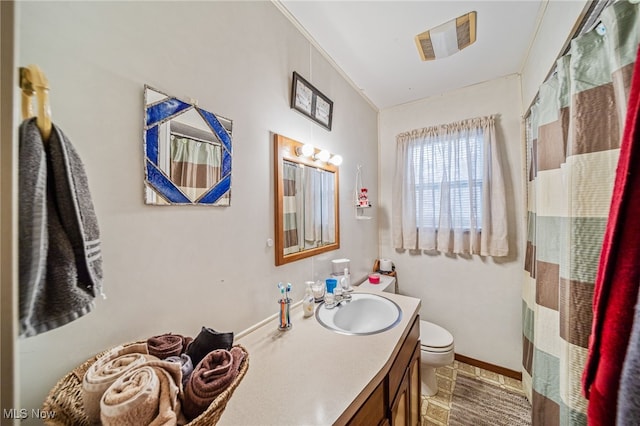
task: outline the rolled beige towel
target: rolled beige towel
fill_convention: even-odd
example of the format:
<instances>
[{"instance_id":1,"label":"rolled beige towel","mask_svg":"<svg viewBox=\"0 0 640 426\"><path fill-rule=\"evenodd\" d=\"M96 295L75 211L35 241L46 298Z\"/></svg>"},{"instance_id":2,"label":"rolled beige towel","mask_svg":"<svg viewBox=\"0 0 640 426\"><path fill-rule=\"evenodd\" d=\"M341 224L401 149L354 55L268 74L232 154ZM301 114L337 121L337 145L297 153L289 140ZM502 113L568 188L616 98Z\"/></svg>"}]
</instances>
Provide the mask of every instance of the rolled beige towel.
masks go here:
<instances>
[{"instance_id":1,"label":"rolled beige towel","mask_svg":"<svg viewBox=\"0 0 640 426\"><path fill-rule=\"evenodd\" d=\"M115 381L106 391L100 400L100 418L104 426L129 426L148 425L153 426L168 425L183 425L187 423L182 413L180 401L182 397L180 384L182 375L179 363L158 360L150 361L127 372Z\"/></svg>"},{"instance_id":2,"label":"rolled beige towel","mask_svg":"<svg viewBox=\"0 0 640 426\"><path fill-rule=\"evenodd\" d=\"M82 388L82 399L85 413L90 423L94 424L100 422L100 401L105 391L121 376L128 371L147 362L151 359L158 359L148 354L147 343L141 343L124 346L119 346L112 349L98 358L88 369L83 377Z\"/></svg>"}]
</instances>

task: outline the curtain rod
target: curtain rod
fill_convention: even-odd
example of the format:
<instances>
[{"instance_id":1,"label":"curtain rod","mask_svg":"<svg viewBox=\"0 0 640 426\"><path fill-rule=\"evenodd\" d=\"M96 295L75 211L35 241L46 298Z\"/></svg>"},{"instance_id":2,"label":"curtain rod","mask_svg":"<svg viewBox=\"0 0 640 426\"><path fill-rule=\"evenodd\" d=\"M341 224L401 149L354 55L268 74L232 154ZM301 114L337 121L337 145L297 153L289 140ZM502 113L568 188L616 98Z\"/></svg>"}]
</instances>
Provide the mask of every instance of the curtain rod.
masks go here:
<instances>
[{"instance_id":1,"label":"curtain rod","mask_svg":"<svg viewBox=\"0 0 640 426\"><path fill-rule=\"evenodd\" d=\"M175 135L181 137L196 141L197 142L201 142L211 144L215 146L221 146L220 142L206 140L204 139L193 136L180 133L175 131L170 131L171 135Z\"/></svg>"}]
</instances>

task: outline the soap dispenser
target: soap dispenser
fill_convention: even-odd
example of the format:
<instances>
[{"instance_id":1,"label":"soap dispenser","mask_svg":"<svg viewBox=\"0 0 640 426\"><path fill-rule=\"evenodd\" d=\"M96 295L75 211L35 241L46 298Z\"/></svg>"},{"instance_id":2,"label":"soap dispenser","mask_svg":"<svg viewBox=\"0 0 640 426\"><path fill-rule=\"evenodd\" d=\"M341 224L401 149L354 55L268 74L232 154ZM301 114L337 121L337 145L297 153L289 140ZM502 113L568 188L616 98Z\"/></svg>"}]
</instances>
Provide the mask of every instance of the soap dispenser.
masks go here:
<instances>
[{"instance_id":1,"label":"soap dispenser","mask_svg":"<svg viewBox=\"0 0 640 426\"><path fill-rule=\"evenodd\" d=\"M303 307L304 317L309 317L313 315L314 311L315 299L311 285L315 283L312 281L306 281L306 287L305 292L303 298Z\"/></svg>"}]
</instances>

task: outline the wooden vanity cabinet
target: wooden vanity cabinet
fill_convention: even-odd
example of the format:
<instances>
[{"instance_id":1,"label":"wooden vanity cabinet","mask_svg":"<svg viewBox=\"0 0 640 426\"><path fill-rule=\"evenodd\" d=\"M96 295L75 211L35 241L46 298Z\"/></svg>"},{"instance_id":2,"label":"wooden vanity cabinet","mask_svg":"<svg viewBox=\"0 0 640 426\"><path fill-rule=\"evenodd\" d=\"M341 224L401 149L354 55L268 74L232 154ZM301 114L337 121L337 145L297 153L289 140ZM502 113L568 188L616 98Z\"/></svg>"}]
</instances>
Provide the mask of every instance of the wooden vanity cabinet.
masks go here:
<instances>
[{"instance_id":1,"label":"wooden vanity cabinet","mask_svg":"<svg viewBox=\"0 0 640 426\"><path fill-rule=\"evenodd\" d=\"M414 352L409 370L409 394L410 398L409 409L409 417L411 425L421 425L421 420L420 414L421 412L421 378L420 374L421 356L421 349L419 340L414 351Z\"/></svg>"},{"instance_id":2,"label":"wooden vanity cabinet","mask_svg":"<svg viewBox=\"0 0 640 426\"><path fill-rule=\"evenodd\" d=\"M420 334L420 325L419 316L416 316L407 337L401 347L388 375L388 380L390 416L391 425L409 425L414 426L419 424L420 402L420 346L419 342Z\"/></svg>"},{"instance_id":3,"label":"wooden vanity cabinet","mask_svg":"<svg viewBox=\"0 0 640 426\"><path fill-rule=\"evenodd\" d=\"M409 425L409 396L408 375L405 373L395 398L392 403L390 408L391 426L403 425Z\"/></svg>"},{"instance_id":4,"label":"wooden vanity cabinet","mask_svg":"<svg viewBox=\"0 0 640 426\"><path fill-rule=\"evenodd\" d=\"M420 345L417 344L412 355L409 366L406 370L395 397L391 405L391 425L409 425L414 426L420 424L420 411L421 395L420 372Z\"/></svg>"},{"instance_id":5,"label":"wooden vanity cabinet","mask_svg":"<svg viewBox=\"0 0 640 426\"><path fill-rule=\"evenodd\" d=\"M387 402L385 381L383 380L376 388L368 398L364 404L358 409L358 411L348 423L348 426L368 426L388 424L387 417Z\"/></svg>"},{"instance_id":6,"label":"wooden vanity cabinet","mask_svg":"<svg viewBox=\"0 0 640 426\"><path fill-rule=\"evenodd\" d=\"M401 346L387 374L357 411L347 424L351 426L358 425L367 425L415 426L420 424L421 387L420 382L420 346L419 342L420 332L419 316L416 315L409 332Z\"/></svg>"}]
</instances>

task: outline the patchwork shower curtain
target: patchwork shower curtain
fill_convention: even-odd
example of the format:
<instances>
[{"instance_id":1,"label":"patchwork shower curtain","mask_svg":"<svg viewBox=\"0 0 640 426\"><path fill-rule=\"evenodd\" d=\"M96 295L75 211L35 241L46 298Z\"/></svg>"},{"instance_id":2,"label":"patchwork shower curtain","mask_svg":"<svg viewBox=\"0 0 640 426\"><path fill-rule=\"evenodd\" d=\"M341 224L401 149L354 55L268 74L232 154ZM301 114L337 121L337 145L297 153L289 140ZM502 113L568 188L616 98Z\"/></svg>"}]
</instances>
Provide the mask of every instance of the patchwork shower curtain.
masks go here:
<instances>
[{"instance_id":1,"label":"patchwork shower curtain","mask_svg":"<svg viewBox=\"0 0 640 426\"><path fill-rule=\"evenodd\" d=\"M327 244L335 243L335 214L333 197L334 191L334 174L311 167L300 167L296 164L285 161L283 165L283 195L284 255L290 254Z\"/></svg>"},{"instance_id":2,"label":"patchwork shower curtain","mask_svg":"<svg viewBox=\"0 0 640 426\"><path fill-rule=\"evenodd\" d=\"M582 396L581 379L585 364L593 316L592 311L593 288L603 236L608 216L632 72L640 37L639 6L621 0L604 9L601 16L602 25L574 39L568 54L558 60L555 74L540 87L538 99L527 119L528 195L528 232L523 293L523 385L532 403L533 425L586 425L587 400Z\"/></svg>"},{"instance_id":3,"label":"patchwork shower curtain","mask_svg":"<svg viewBox=\"0 0 640 426\"><path fill-rule=\"evenodd\" d=\"M283 164L283 204L284 246L284 253L285 255L297 252L301 250L300 243L300 231L302 221L300 212L303 211L301 207L302 202L300 195L302 192L300 188L301 183L300 168L294 164L286 161Z\"/></svg>"},{"instance_id":4,"label":"patchwork shower curtain","mask_svg":"<svg viewBox=\"0 0 640 426\"><path fill-rule=\"evenodd\" d=\"M171 135L171 163L170 175L171 179L182 191L190 200L197 200L201 195L210 190L212 186L220 180L221 162L221 154L222 150L220 145L194 140L188 138Z\"/></svg>"}]
</instances>

